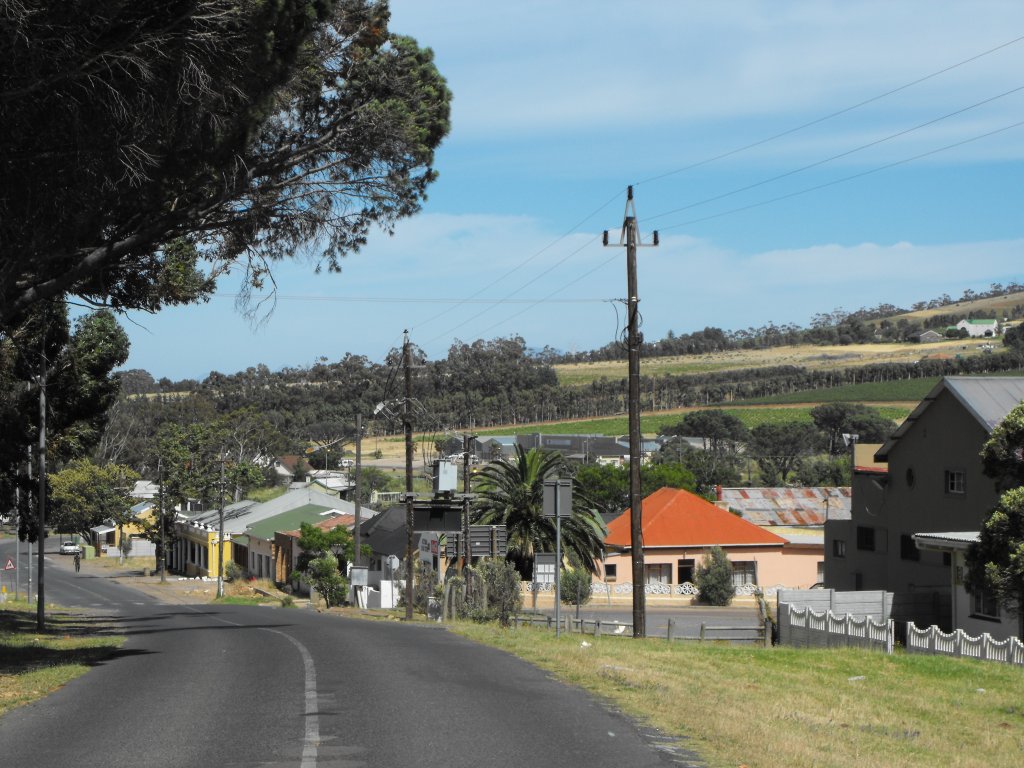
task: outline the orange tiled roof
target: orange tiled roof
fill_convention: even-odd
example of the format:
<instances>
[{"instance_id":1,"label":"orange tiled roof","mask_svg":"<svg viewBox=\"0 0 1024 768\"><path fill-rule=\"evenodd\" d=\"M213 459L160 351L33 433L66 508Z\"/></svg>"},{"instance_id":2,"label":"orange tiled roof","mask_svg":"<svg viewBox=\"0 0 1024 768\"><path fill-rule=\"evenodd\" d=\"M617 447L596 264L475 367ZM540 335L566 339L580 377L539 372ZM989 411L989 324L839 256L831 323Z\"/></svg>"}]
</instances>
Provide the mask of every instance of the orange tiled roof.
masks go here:
<instances>
[{"instance_id":1,"label":"orange tiled roof","mask_svg":"<svg viewBox=\"0 0 1024 768\"><path fill-rule=\"evenodd\" d=\"M666 487L656 491L643 500L643 535L644 547L673 547L751 545L782 546L786 540L723 509L688 491ZM605 544L620 547L630 547L631 509L609 523Z\"/></svg>"}]
</instances>

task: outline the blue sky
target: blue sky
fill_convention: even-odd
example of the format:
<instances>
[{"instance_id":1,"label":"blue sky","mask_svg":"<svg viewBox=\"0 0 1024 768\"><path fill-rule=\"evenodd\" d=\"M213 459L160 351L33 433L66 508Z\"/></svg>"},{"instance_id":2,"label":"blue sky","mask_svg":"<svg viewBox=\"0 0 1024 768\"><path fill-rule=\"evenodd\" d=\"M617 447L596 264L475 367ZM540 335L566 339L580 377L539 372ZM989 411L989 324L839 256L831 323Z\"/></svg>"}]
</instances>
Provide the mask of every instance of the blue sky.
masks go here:
<instances>
[{"instance_id":1,"label":"blue sky","mask_svg":"<svg viewBox=\"0 0 1024 768\"><path fill-rule=\"evenodd\" d=\"M621 330L625 275L625 249L601 247L601 230L621 228L627 184L633 184L642 234L659 229L662 245L639 252L639 294L647 339L713 326L736 329L773 322L806 324L818 312L916 301L1024 277L1024 124L1024 51L1024 6L1021 2L740 2L559 0L494 4L468 0L392 0L392 29L431 47L454 94L452 131L435 160L440 175L421 214L347 259L342 274L314 274L308 258L281 265L275 274L279 297L273 312L255 326L234 307L235 277L221 279L220 295L205 306L132 314L125 322L133 347L127 366L175 379L233 372L262 363L274 370L354 353L380 362L406 329L431 359L443 358L452 342L521 334L530 346L582 351L605 345Z\"/></svg>"}]
</instances>

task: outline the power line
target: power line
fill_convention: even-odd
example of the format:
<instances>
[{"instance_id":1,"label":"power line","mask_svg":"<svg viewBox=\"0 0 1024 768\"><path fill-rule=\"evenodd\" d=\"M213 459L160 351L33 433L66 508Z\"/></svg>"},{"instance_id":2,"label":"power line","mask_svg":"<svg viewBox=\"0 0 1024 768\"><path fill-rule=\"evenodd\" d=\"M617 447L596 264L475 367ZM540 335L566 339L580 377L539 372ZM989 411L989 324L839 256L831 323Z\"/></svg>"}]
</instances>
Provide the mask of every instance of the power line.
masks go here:
<instances>
[{"instance_id":1,"label":"power line","mask_svg":"<svg viewBox=\"0 0 1024 768\"><path fill-rule=\"evenodd\" d=\"M867 176L921 159L1017 128L1024 125L1024 120L1006 126L909 157L881 165L870 169L755 203L731 209L700 218L662 227L662 230L673 229L707 221L742 212L806 194Z\"/></svg>"},{"instance_id":2,"label":"power line","mask_svg":"<svg viewBox=\"0 0 1024 768\"><path fill-rule=\"evenodd\" d=\"M520 303L524 300L517 300L510 298L517 293L535 282L566 262L569 258L573 257L598 240L598 236L596 236L553 264L534 278L523 284L504 298L490 300L488 309L507 303ZM430 339L425 343L431 343L456 331L462 326L486 314L488 310L484 310L472 316L461 323ZM539 300L527 301L528 305L527 309L531 308L547 301L554 293L545 298ZM523 313L517 313L514 317ZM486 333L488 329L480 333Z\"/></svg>"},{"instance_id":3,"label":"power line","mask_svg":"<svg viewBox=\"0 0 1024 768\"><path fill-rule=\"evenodd\" d=\"M1012 89L972 104L941 116L831 156L783 173L707 198L649 217L648 221L690 209L736 195L826 164L909 134L980 107L1024 90L1024 85Z\"/></svg>"},{"instance_id":4,"label":"power line","mask_svg":"<svg viewBox=\"0 0 1024 768\"><path fill-rule=\"evenodd\" d=\"M393 303L422 304L495 304L495 299L478 299L427 297L378 297L356 296L292 295L281 295L275 294L274 299L279 300L293 300L311 302ZM581 298L577 299L563 299L552 302L569 304L578 303L602 303L608 300L604 298ZM503 303L536 303L544 301L543 299L524 299L504 299ZM241 294L231 293L215 293L216 298L238 298ZM270 298L264 295L263 299Z\"/></svg>"},{"instance_id":5,"label":"power line","mask_svg":"<svg viewBox=\"0 0 1024 768\"><path fill-rule=\"evenodd\" d=\"M462 305L468 303L486 291L505 280L517 271L533 261L565 239L609 205L619 196L620 191L616 191L614 195L575 224L567 231L550 243L539 250L529 257L500 276L473 293L465 300L423 321L415 327L418 328L431 323Z\"/></svg>"},{"instance_id":6,"label":"power line","mask_svg":"<svg viewBox=\"0 0 1024 768\"><path fill-rule=\"evenodd\" d=\"M1024 120L1006 126L906 158L895 161L851 175L751 204L731 209L707 216L661 227L662 231L704 222L742 212L806 194L880 172L895 167L962 146L1024 125ZM563 284L543 298L481 331L484 334L522 315L541 303L553 302L553 297L613 262L616 257L612 257L584 273L575 279ZM650 218L656 218L694 206L687 206L683 208L657 215Z\"/></svg>"},{"instance_id":7,"label":"power line","mask_svg":"<svg viewBox=\"0 0 1024 768\"><path fill-rule=\"evenodd\" d=\"M765 138L703 160L635 182L634 186L655 181L700 167L747 151L827 121L910 88L987 56L1024 40L1024 36L1020 36L968 58L865 100Z\"/></svg>"},{"instance_id":8,"label":"power line","mask_svg":"<svg viewBox=\"0 0 1024 768\"><path fill-rule=\"evenodd\" d=\"M926 75L844 108L757 141L674 170L646 178L636 184L647 183L712 163L771 142L850 112L908 89L985 57L1024 40L1024 36L1020 36ZM1019 87L911 128L847 151L802 167L717 196L696 202L683 207L650 217L657 218L725 198L799 173L923 128L1024 89ZM605 203L598 209L575 225L570 231L485 287L471 296L474 297L504 280L510 275L534 260L610 204L621 193L617 192L615 196ZM553 296L607 264L607 261L575 280L560 287L543 299L530 303L526 310L520 311L482 331L485 335L490 330L515 318L543 302L551 302ZM826 184L786 196L782 196L760 203L717 214L715 218L773 202L798 194L805 194ZM570 258L566 257L512 293L509 297L549 273ZM457 326L431 339L427 343L433 342L455 331L460 327L480 317L483 313L478 313ZM511 297L493 302L492 307L505 303L514 303ZM431 322L444 314L458 308L454 306L444 312L431 318L427 322ZM869 171L871 173L902 163L895 163ZM935 152L911 158L900 162L908 162ZM673 228L683 224L666 227ZM848 180L858 177L853 175ZM580 251L576 250L571 256Z\"/></svg>"}]
</instances>

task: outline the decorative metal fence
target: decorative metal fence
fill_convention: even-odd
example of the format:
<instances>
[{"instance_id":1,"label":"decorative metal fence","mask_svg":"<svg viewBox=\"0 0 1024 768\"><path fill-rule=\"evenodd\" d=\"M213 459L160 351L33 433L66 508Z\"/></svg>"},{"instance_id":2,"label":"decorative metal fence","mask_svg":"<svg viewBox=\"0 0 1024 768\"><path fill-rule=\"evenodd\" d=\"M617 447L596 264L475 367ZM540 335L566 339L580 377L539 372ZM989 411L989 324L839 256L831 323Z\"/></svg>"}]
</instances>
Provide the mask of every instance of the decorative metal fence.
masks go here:
<instances>
[{"instance_id":1,"label":"decorative metal fence","mask_svg":"<svg viewBox=\"0 0 1024 768\"><path fill-rule=\"evenodd\" d=\"M787 604L787 609L779 614L779 644L801 647L866 647L892 653L894 642L894 622L890 619L878 621L868 616L857 617L850 614L836 615L831 610L819 612L807 607L799 608Z\"/></svg>"},{"instance_id":2,"label":"decorative metal fence","mask_svg":"<svg viewBox=\"0 0 1024 768\"><path fill-rule=\"evenodd\" d=\"M959 628L951 633L945 633L934 625L921 630L912 622L908 622L907 627L906 649L908 653L938 654L997 661L1024 666L1024 644L1018 638L1009 638L1001 641L993 640L987 632L978 637L972 637Z\"/></svg>"}]
</instances>

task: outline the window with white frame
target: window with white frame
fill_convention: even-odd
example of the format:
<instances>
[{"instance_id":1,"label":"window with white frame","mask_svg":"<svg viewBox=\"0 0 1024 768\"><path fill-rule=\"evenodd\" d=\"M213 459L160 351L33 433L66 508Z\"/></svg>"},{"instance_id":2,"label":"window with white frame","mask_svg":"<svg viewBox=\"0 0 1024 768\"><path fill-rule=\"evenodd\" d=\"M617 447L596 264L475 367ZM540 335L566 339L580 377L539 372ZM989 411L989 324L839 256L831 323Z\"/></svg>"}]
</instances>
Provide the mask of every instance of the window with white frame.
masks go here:
<instances>
[{"instance_id":1,"label":"window with white frame","mask_svg":"<svg viewBox=\"0 0 1024 768\"><path fill-rule=\"evenodd\" d=\"M944 485L945 493L950 494L965 494L965 472L962 470L950 470L948 469L944 471Z\"/></svg>"},{"instance_id":2,"label":"window with white frame","mask_svg":"<svg viewBox=\"0 0 1024 768\"><path fill-rule=\"evenodd\" d=\"M1000 616L998 602L993 594L988 590L980 590L971 595L972 600L971 605L972 615L981 617L998 619Z\"/></svg>"},{"instance_id":3,"label":"window with white frame","mask_svg":"<svg viewBox=\"0 0 1024 768\"><path fill-rule=\"evenodd\" d=\"M757 584L756 571L756 561L734 561L731 563L733 572L733 582L734 586L740 586L750 584L752 585Z\"/></svg>"},{"instance_id":4,"label":"window with white frame","mask_svg":"<svg viewBox=\"0 0 1024 768\"><path fill-rule=\"evenodd\" d=\"M645 567L645 584L671 584L671 568L670 564L647 564Z\"/></svg>"}]
</instances>

